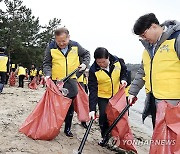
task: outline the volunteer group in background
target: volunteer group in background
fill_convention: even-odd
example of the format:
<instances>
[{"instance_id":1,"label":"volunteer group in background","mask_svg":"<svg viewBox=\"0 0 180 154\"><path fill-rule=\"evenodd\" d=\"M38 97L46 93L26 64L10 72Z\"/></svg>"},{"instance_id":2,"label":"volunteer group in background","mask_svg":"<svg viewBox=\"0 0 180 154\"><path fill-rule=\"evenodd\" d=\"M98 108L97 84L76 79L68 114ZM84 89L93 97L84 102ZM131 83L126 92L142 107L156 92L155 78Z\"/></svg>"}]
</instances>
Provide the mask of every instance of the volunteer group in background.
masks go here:
<instances>
[{"instance_id":1,"label":"volunteer group in background","mask_svg":"<svg viewBox=\"0 0 180 154\"><path fill-rule=\"evenodd\" d=\"M43 72L42 67L39 67L38 70L35 66L35 64L32 64L30 69L29 70L25 67L24 67L22 63L16 64L12 63L11 65L9 62L9 57L8 57L4 48L0 48L0 93L3 91L4 85L15 86L16 82L18 83L18 87L24 88L24 81L25 79L28 83L29 84L34 78L35 76L37 79L37 84L41 83L42 79L43 81L44 76ZM45 85L45 83L43 83L43 88Z\"/></svg>"}]
</instances>

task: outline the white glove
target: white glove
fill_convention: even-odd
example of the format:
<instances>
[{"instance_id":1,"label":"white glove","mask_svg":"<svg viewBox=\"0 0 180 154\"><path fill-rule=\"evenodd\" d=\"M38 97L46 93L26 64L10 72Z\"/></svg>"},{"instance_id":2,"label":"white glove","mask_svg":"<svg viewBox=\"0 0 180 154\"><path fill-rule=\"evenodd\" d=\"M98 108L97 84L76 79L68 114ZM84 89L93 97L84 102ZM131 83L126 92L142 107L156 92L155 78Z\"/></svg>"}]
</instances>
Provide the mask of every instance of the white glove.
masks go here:
<instances>
[{"instance_id":1,"label":"white glove","mask_svg":"<svg viewBox=\"0 0 180 154\"><path fill-rule=\"evenodd\" d=\"M50 76L45 76L44 80L45 79L46 82L48 78L49 80Z\"/></svg>"},{"instance_id":2,"label":"white glove","mask_svg":"<svg viewBox=\"0 0 180 154\"><path fill-rule=\"evenodd\" d=\"M78 67L80 68L79 71L84 71L86 69L86 65L83 63Z\"/></svg>"},{"instance_id":3,"label":"white glove","mask_svg":"<svg viewBox=\"0 0 180 154\"><path fill-rule=\"evenodd\" d=\"M95 119L95 111L91 111L90 113L89 111L89 118L92 119L90 118Z\"/></svg>"},{"instance_id":4,"label":"white glove","mask_svg":"<svg viewBox=\"0 0 180 154\"><path fill-rule=\"evenodd\" d=\"M121 80L121 84L125 87L127 86L127 82L125 80Z\"/></svg>"},{"instance_id":5,"label":"white glove","mask_svg":"<svg viewBox=\"0 0 180 154\"><path fill-rule=\"evenodd\" d=\"M69 90L65 88L61 88L61 93L62 91L63 96L67 96L69 92Z\"/></svg>"},{"instance_id":6,"label":"white glove","mask_svg":"<svg viewBox=\"0 0 180 154\"><path fill-rule=\"evenodd\" d=\"M129 95L128 98L128 102L130 105L135 97L134 95Z\"/></svg>"}]
</instances>

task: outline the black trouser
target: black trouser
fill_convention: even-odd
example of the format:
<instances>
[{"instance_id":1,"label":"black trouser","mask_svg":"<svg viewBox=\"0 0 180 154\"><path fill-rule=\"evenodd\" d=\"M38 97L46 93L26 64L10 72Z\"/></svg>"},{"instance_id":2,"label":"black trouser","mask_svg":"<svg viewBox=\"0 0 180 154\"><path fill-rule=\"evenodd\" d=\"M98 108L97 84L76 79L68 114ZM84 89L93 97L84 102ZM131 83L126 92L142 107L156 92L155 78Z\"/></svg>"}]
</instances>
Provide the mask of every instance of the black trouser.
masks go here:
<instances>
[{"instance_id":1,"label":"black trouser","mask_svg":"<svg viewBox=\"0 0 180 154\"><path fill-rule=\"evenodd\" d=\"M6 77L5 84L7 85L8 84L9 76L6 72Z\"/></svg>"},{"instance_id":2,"label":"black trouser","mask_svg":"<svg viewBox=\"0 0 180 154\"><path fill-rule=\"evenodd\" d=\"M150 99L151 103L151 112L152 118L153 130L155 128L156 116L157 107L155 102L155 98L153 94L151 94L151 99L150 97L151 101Z\"/></svg>"},{"instance_id":3,"label":"black trouser","mask_svg":"<svg viewBox=\"0 0 180 154\"><path fill-rule=\"evenodd\" d=\"M15 72L16 69L14 68L12 68L12 72Z\"/></svg>"},{"instance_id":4,"label":"black trouser","mask_svg":"<svg viewBox=\"0 0 180 154\"><path fill-rule=\"evenodd\" d=\"M144 123L145 118L149 115L151 115L152 119L153 129L155 128L156 116L156 107L155 98L151 92L147 93L145 101L145 104L144 109L142 115L142 119Z\"/></svg>"},{"instance_id":5,"label":"black trouser","mask_svg":"<svg viewBox=\"0 0 180 154\"><path fill-rule=\"evenodd\" d=\"M30 76L30 80L31 82L34 78L34 76Z\"/></svg>"},{"instance_id":6,"label":"black trouser","mask_svg":"<svg viewBox=\"0 0 180 154\"><path fill-rule=\"evenodd\" d=\"M24 81L25 75L19 75L19 87L22 87L23 89L24 85Z\"/></svg>"},{"instance_id":7,"label":"black trouser","mask_svg":"<svg viewBox=\"0 0 180 154\"><path fill-rule=\"evenodd\" d=\"M0 72L0 94L3 90L3 88L6 81L6 72Z\"/></svg>"},{"instance_id":8,"label":"black trouser","mask_svg":"<svg viewBox=\"0 0 180 154\"><path fill-rule=\"evenodd\" d=\"M98 98L99 113L99 125L101 130L101 134L102 138L104 137L105 133L109 127L108 120L107 119L106 108L109 101L109 99L103 98Z\"/></svg>"},{"instance_id":9,"label":"black trouser","mask_svg":"<svg viewBox=\"0 0 180 154\"><path fill-rule=\"evenodd\" d=\"M72 99L72 101L66 116L65 121L65 126L64 131L67 132L71 130L72 119L73 117L74 111L73 100L77 94L78 92L77 86L77 82L76 79L69 79L66 83L65 81L63 88L65 88L69 90L69 92L67 96L68 98Z\"/></svg>"},{"instance_id":10,"label":"black trouser","mask_svg":"<svg viewBox=\"0 0 180 154\"><path fill-rule=\"evenodd\" d=\"M67 113L65 120L65 125L64 132L69 132L71 130L72 120L74 112L74 107L72 102Z\"/></svg>"}]
</instances>

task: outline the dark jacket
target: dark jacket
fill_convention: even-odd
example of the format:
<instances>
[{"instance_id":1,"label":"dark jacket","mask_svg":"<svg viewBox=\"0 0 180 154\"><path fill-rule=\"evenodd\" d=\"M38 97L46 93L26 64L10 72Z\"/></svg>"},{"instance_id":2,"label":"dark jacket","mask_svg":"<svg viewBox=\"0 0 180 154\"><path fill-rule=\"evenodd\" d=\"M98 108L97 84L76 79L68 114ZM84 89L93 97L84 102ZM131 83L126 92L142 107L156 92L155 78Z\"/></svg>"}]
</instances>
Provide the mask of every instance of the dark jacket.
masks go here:
<instances>
[{"instance_id":1,"label":"dark jacket","mask_svg":"<svg viewBox=\"0 0 180 154\"><path fill-rule=\"evenodd\" d=\"M61 51L61 50L58 46L55 41L52 41L47 47L45 51L45 54L43 64L43 71L46 77L47 76L51 76L52 72L52 59L50 50L53 49L59 49L60 53ZM66 57L71 49L72 46L77 46L78 48L78 53L80 64L82 63L86 64L86 66L89 64L90 60L90 55L89 51L85 50L80 44L74 41L70 40L68 46L68 50L67 52L64 56ZM68 97L71 98L75 97L77 94L77 84L76 80L72 79L68 79L70 80L66 82L64 86L64 87L68 89L69 91ZM59 71L61 71L60 69Z\"/></svg>"},{"instance_id":2,"label":"dark jacket","mask_svg":"<svg viewBox=\"0 0 180 154\"><path fill-rule=\"evenodd\" d=\"M98 103L98 94L97 96L98 90L98 84L97 79L95 75L95 72L99 71L101 69L97 64L95 61L90 68L89 73L88 83L89 93L90 91L89 99L90 111L95 111L97 103ZM117 57L110 54L109 58L110 62L110 71L105 71L110 77L111 75L111 74L114 68L114 65L113 64L118 61L120 62L121 68L120 77L120 81L123 80L127 81L127 68L125 64L123 59Z\"/></svg>"},{"instance_id":3,"label":"dark jacket","mask_svg":"<svg viewBox=\"0 0 180 154\"><path fill-rule=\"evenodd\" d=\"M154 52L156 53L157 50L161 44L172 36L175 32L180 31L180 22L174 21L167 21L163 23L162 26L166 26L167 28L168 29L164 32L163 33L160 39L157 43L157 45ZM145 82L143 79L144 76L145 78L145 75L143 63L141 63L141 65L131 85L129 90L129 94L136 96L142 88L144 86ZM175 43L175 47L174 45L175 50L177 53L178 58L180 59L180 35L178 35L176 40ZM149 53L151 55L150 50L151 46L152 45L148 42L144 40L140 40L145 48ZM153 57L151 56L151 60Z\"/></svg>"}]
</instances>

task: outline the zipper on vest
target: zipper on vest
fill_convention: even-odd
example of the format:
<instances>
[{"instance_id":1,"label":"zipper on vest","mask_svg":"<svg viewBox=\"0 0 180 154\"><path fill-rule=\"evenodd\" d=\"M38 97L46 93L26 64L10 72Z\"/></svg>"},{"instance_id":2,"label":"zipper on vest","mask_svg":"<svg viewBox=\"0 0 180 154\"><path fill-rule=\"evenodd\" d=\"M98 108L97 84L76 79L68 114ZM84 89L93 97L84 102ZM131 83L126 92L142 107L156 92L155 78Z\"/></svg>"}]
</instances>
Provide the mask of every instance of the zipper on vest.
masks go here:
<instances>
[{"instance_id":1,"label":"zipper on vest","mask_svg":"<svg viewBox=\"0 0 180 154\"><path fill-rule=\"evenodd\" d=\"M110 76L112 87L112 96L110 97L113 97L113 82L111 76Z\"/></svg>"},{"instance_id":2,"label":"zipper on vest","mask_svg":"<svg viewBox=\"0 0 180 154\"><path fill-rule=\"evenodd\" d=\"M65 56L66 62L66 77L68 74L68 69L67 60L67 56Z\"/></svg>"},{"instance_id":3,"label":"zipper on vest","mask_svg":"<svg viewBox=\"0 0 180 154\"><path fill-rule=\"evenodd\" d=\"M66 77L68 74L68 70L67 57L68 53L70 52L72 48L71 47L69 48L68 46L68 49L65 55L64 56L66 60ZM70 71L70 73L71 73L71 72Z\"/></svg>"},{"instance_id":4,"label":"zipper on vest","mask_svg":"<svg viewBox=\"0 0 180 154\"><path fill-rule=\"evenodd\" d=\"M152 65L154 56L151 60L151 64L150 73L150 83L151 91L153 94L152 89Z\"/></svg>"}]
</instances>

